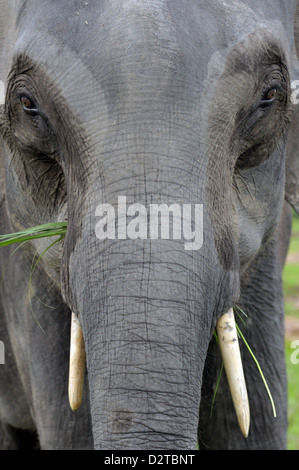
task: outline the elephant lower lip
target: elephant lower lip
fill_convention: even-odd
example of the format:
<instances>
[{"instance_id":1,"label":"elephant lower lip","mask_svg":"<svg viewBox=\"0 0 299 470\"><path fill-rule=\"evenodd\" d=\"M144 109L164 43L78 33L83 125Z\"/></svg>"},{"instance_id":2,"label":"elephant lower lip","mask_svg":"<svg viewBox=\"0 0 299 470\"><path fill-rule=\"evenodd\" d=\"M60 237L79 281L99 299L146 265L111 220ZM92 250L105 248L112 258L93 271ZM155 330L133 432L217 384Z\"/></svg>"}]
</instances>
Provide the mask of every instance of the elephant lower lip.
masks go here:
<instances>
[{"instance_id":1,"label":"elephant lower lip","mask_svg":"<svg viewBox=\"0 0 299 470\"><path fill-rule=\"evenodd\" d=\"M242 363L234 317L233 309L231 308L228 312L221 316L217 323L216 329L218 334L219 344L224 366L238 421L242 433L246 438L249 432L250 416L249 406L247 392Z\"/></svg>"}]
</instances>

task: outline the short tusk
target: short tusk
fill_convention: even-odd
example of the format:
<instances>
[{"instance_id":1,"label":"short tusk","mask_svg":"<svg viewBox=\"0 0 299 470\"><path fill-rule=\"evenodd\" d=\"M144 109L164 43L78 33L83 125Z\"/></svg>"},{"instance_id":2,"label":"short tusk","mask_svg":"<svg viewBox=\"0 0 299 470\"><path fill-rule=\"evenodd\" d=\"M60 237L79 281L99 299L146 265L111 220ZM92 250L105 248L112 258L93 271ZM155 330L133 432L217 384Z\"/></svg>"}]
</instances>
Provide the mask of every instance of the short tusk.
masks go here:
<instances>
[{"instance_id":1,"label":"short tusk","mask_svg":"<svg viewBox=\"0 0 299 470\"><path fill-rule=\"evenodd\" d=\"M245 380L237 335L233 309L232 308L218 320L216 328L219 342L220 349L233 401L240 428L244 437L247 437L249 432L250 418L249 404Z\"/></svg>"},{"instance_id":2,"label":"short tusk","mask_svg":"<svg viewBox=\"0 0 299 470\"><path fill-rule=\"evenodd\" d=\"M83 388L85 369L85 357L86 359L83 334L77 316L72 312L71 327L70 358L69 367L69 376L68 393L70 406L73 411L77 411L81 405L83 392Z\"/></svg>"}]
</instances>

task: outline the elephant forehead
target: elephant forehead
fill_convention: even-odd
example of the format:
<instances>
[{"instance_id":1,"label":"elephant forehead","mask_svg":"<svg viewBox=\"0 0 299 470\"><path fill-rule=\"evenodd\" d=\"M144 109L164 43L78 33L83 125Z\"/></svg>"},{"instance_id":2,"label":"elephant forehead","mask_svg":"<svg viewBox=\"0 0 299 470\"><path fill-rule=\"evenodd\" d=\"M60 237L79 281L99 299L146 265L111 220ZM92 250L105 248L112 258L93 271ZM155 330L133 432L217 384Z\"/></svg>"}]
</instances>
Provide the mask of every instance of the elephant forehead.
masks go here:
<instances>
[{"instance_id":1,"label":"elephant forehead","mask_svg":"<svg viewBox=\"0 0 299 470\"><path fill-rule=\"evenodd\" d=\"M186 81L188 74L196 87L196 80L200 79L200 72L205 71L205 64L209 57L220 44L224 42L229 30L225 31L214 12L220 9L221 2L213 2L213 7L207 7L207 2L188 2L184 0L168 2L163 0L137 2L132 0L121 2L114 0L97 2L83 1L61 3L33 0L25 3L18 16L18 32L26 49L38 49L42 58L47 62L48 51L40 52L43 48L42 33L46 33L58 47L70 49L97 78L112 80L129 80L129 75L140 75L145 79L156 75L162 83L174 73L183 75ZM228 14L228 18L232 23L236 18ZM55 61L59 65L59 53Z\"/></svg>"},{"instance_id":2,"label":"elephant forehead","mask_svg":"<svg viewBox=\"0 0 299 470\"><path fill-rule=\"evenodd\" d=\"M267 8L269 2L246 2L236 1L228 3L218 0L212 2L179 0L133 1L104 0L100 2L83 1L69 2L52 2L34 0L22 3L17 22L18 37L16 54L28 53L40 64L43 64L45 69L64 91L64 97L68 91L71 99L76 107L79 92L83 102L89 97L95 101L98 97L98 89L102 89L106 104L111 107L129 97L139 101L140 105L149 104L141 97L164 98L163 104L183 100L186 106L194 108L200 106L200 97L205 91L202 85L208 75L208 69L211 65L211 59L216 57L216 73L222 67L230 48L258 26L273 17L277 17L280 4L276 1L271 2L271 8ZM193 122L197 116L192 116Z\"/></svg>"}]
</instances>

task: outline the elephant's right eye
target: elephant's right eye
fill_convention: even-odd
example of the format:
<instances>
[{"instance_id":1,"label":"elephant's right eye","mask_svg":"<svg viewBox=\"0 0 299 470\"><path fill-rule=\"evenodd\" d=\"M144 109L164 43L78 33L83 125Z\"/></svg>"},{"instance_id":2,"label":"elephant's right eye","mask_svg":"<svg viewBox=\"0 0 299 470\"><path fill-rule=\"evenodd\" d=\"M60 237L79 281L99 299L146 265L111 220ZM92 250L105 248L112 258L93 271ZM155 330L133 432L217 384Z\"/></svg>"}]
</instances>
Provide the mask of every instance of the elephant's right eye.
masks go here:
<instances>
[{"instance_id":1,"label":"elephant's right eye","mask_svg":"<svg viewBox=\"0 0 299 470\"><path fill-rule=\"evenodd\" d=\"M23 106L23 108L28 109L32 109L33 107L33 105L30 100L26 97L21 97L21 102Z\"/></svg>"},{"instance_id":2,"label":"elephant's right eye","mask_svg":"<svg viewBox=\"0 0 299 470\"><path fill-rule=\"evenodd\" d=\"M20 96L20 101L25 112L26 112L32 115L36 115L38 112L38 110L34 102L28 97L24 95Z\"/></svg>"}]
</instances>

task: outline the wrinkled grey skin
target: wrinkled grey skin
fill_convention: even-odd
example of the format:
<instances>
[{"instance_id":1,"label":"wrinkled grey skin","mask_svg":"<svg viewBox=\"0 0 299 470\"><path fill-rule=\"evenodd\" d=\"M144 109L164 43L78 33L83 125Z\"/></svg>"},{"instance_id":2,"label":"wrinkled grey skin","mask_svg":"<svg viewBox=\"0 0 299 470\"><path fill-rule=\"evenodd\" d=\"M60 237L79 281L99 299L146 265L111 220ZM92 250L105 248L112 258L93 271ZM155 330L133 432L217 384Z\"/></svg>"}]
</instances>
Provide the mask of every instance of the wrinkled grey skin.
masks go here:
<instances>
[{"instance_id":1,"label":"wrinkled grey skin","mask_svg":"<svg viewBox=\"0 0 299 470\"><path fill-rule=\"evenodd\" d=\"M1 234L56 220L68 220L67 238L47 252L34 273L31 292L28 287L33 256L47 247L49 240L29 243L9 258L14 248L1 249L1 267L7 266L1 292L0 339L5 342L6 363L0 367L0 414L2 423L1 442L2 448L83 449L195 449L198 440L201 449L283 449L286 445L287 420L283 306L281 271L287 248L290 228L290 205L299 208L296 106L292 106L290 84L296 77L297 64L294 35L296 1L266 0L231 1L179 0L72 0L12 0L0 2L1 79L6 82L6 100L1 112L2 155L1 162ZM128 203L204 204L204 241L201 250L185 251L184 240L97 240L95 208L102 203L116 204L118 195L126 195ZM258 372L247 350L242 352L251 410L251 428L247 440L240 434L225 378L221 382L211 419L210 408L221 362L213 334L217 319L236 303L249 314L243 332L260 362L275 401L278 416L274 420L271 406ZM70 411L67 394L70 316L72 310L78 315L83 331L88 359L82 407L75 413ZM32 109L23 109L22 99L25 95ZM270 91L276 89L274 100Z\"/></svg>"}]
</instances>

